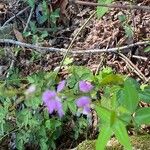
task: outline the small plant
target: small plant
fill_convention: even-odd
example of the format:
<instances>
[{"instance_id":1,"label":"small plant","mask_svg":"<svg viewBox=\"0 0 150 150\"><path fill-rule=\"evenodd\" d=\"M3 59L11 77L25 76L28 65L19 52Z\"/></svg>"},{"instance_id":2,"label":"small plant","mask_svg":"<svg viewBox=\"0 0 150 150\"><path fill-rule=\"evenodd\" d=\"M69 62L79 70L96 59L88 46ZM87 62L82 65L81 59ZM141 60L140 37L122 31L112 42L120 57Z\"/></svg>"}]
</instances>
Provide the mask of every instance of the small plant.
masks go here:
<instances>
[{"instance_id":1,"label":"small plant","mask_svg":"<svg viewBox=\"0 0 150 150\"><path fill-rule=\"evenodd\" d=\"M47 2L44 0L38 4L36 8L35 14L36 16L36 20L37 22L34 21L30 21L29 26L30 24L28 31L26 31L22 34L26 37L30 37L32 38L32 42L35 43L42 42L47 36L48 38L48 30L54 33L57 29L56 22L59 17L59 9L57 9L53 11L52 12L48 6L48 2ZM35 7L35 1L33 0L27 0L28 4L33 8ZM38 26L44 25L42 24L47 24L48 29L47 31L45 25L45 29L41 30L43 29L38 28Z\"/></svg>"},{"instance_id":2,"label":"small plant","mask_svg":"<svg viewBox=\"0 0 150 150\"><path fill-rule=\"evenodd\" d=\"M133 34L133 30L131 26L131 25L128 24L128 19L125 15L121 15L118 17L121 22L123 27L125 31L125 36L129 38L132 38L134 33Z\"/></svg>"},{"instance_id":3,"label":"small plant","mask_svg":"<svg viewBox=\"0 0 150 150\"><path fill-rule=\"evenodd\" d=\"M114 134L121 144L127 149L132 149L127 132L126 127L131 125L137 128L141 125L150 123L150 108L140 108L138 105L140 99L148 103L150 102L150 89L149 85L140 86L135 80L118 74L114 74L110 68L103 69L98 75L94 76L92 72L88 68L84 67L71 66L67 68L69 73L65 80L59 80L55 72L40 72L27 77L26 80L28 85L23 85L21 84L16 86L13 84L6 85L2 83L0 85L0 140L4 140L8 136L13 139L17 149L24 149L27 145L31 145L35 147L40 147L40 149L56 149L57 147L56 142L63 134L65 124L71 120L75 123L70 136L75 140L81 135L86 137L85 132L91 122L91 108L95 108L100 119L101 120L99 125L100 133L96 144L97 150L103 150L111 136ZM102 91L101 98L97 97L98 91ZM15 138L12 137L15 133Z\"/></svg>"},{"instance_id":4,"label":"small plant","mask_svg":"<svg viewBox=\"0 0 150 150\"><path fill-rule=\"evenodd\" d=\"M104 16L106 12L107 13L108 12L108 8L106 7L104 7L98 6L96 12L97 10L97 17L100 18ZM98 3L101 4L111 4L112 2L112 0L98 0Z\"/></svg>"}]
</instances>

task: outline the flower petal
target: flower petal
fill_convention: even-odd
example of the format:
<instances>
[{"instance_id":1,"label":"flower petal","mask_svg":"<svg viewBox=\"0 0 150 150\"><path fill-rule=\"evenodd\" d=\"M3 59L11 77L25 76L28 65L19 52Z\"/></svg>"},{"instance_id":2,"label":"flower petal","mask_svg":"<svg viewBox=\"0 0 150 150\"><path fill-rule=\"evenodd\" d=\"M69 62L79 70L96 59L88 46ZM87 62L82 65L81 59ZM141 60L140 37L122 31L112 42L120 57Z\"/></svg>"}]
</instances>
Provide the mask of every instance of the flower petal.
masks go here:
<instances>
[{"instance_id":1,"label":"flower petal","mask_svg":"<svg viewBox=\"0 0 150 150\"><path fill-rule=\"evenodd\" d=\"M55 100L50 100L52 101L48 101L50 102L46 105L49 113L51 114L55 111L57 107L56 102Z\"/></svg>"},{"instance_id":2,"label":"flower petal","mask_svg":"<svg viewBox=\"0 0 150 150\"><path fill-rule=\"evenodd\" d=\"M55 99L56 95L56 92L54 91L47 90L43 93L42 98L43 102L46 104L51 100Z\"/></svg>"},{"instance_id":3,"label":"flower petal","mask_svg":"<svg viewBox=\"0 0 150 150\"><path fill-rule=\"evenodd\" d=\"M84 96L80 97L80 98L76 100L76 104L78 107L82 107L82 108L88 105L90 105L90 98L86 96Z\"/></svg>"},{"instance_id":4,"label":"flower petal","mask_svg":"<svg viewBox=\"0 0 150 150\"><path fill-rule=\"evenodd\" d=\"M66 83L66 80L61 80L63 81L60 81L57 87L57 92L58 92L62 91L65 87Z\"/></svg>"},{"instance_id":5,"label":"flower petal","mask_svg":"<svg viewBox=\"0 0 150 150\"><path fill-rule=\"evenodd\" d=\"M81 92L87 93L93 89L93 86L90 82L86 81L79 81L79 88Z\"/></svg>"},{"instance_id":6,"label":"flower petal","mask_svg":"<svg viewBox=\"0 0 150 150\"><path fill-rule=\"evenodd\" d=\"M86 106L83 108L83 109L82 113L86 115L89 115L91 112L90 107Z\"/></svg>"},{"instance_id":7,"label":"flower petal","mask_svg":"<svg viewBox=\"0 0 150 150\"><path fill-rule=\"evenodd\" d=\"M64 114L64 112L61 108L61 110L58 110L58 114L60 118L62 118Z\"/></svg>"}]
</instances>

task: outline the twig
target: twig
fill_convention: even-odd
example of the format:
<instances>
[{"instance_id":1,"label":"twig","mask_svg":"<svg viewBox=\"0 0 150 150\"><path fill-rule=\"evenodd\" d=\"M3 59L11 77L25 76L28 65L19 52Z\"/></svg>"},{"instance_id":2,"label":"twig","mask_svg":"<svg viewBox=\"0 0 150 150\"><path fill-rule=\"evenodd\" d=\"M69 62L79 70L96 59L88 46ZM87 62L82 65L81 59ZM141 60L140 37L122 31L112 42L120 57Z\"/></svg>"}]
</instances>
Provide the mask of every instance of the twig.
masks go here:
<instances>
[{"instance_id":1,"label":"twig","mask_svg":"<svg viewBox=\"0 0 150 150\"><path fill-rule=\"evenodd\" d=\"M146 78L140 70L129 60L126 56L121 53L118 53L121 57L133 71L145 82L148 82L148 78Z\"/></svg>"},{"instance_id":2,"label":"twig","mask_svg":"<svg viewBox=\"0 0 150 150\"><path fill-rule=\"evenodd\" d=\"M141 59L145 61L149 58L141 56L139 56L135 55L132 55L132 57L137 59Z\"/></svg>"},{"instance_id":3,"label":"twig","mask_svg":"<svg viewBox=\"0 0 150 150\"><path fill-rule=\"evenodd\" d=\"M104 53L101 55L101 59L96 69L95 74L96 75L98 75L100 69L103 64L103 62L106 56L105 57L106 53ZM109 44L107 44L106 51L108 48Z\"/></svg>"},{"instance_id":4,"label":"twig","mask_svg":"<svg viewBox=\"0 0 150 150\"><path fill-rule=\"evenodd\" d=\"M109 4L111 5L106 4L102 4L90 2L75 0L68 0L72 3L83 5L90 6L96 6L94 7L99 6L111 8L115 8L126 9L135 9L142 10L150 12L150 7L146 6L131 5L116 4Z\"/></svg>"},{"instance_id":5,"label":"twig","mask_svg":"<svg viewBox=\"0 0 150 150\"><path fill-rule=\"evenodd\" d=\"M30 14L27 21L26 25L23 32L26 32L27 29L30 21L33 13L34 7L32 7L30 13Z\"/></svg>"},{"instance_id":6,"label":"twig","mask_svg":"<svg viewBox=\"0 0 150 150\"><path fill-rule=\"evenodd\" d=\"M41 53L50 52L61 52L66 53L67 51L68 49L61 48L47 47L42 47L35 45L30 44L17 41L10 39L0 39L0 43L14 44L15 45L22 46L28 48L33 49ZM91 53L97 53L110 52L114 52L121 51L127 49L128 49L135 46L146 45L150 44L150 41L142 41L144 42L139 42L125 46L113 48L105 49L97 49L81 50L73 50L73 49L70 51L68 51L69 53L76 54Z\"/></svg>"},{"instance_id":7,"label":"twig","mask_svg":"<svg viewBox=\"0 0 150 150\"><path fill-rule=\"evenodd\" d=\"M15 15L13 16L4 23L2 27L6 26L6 25L16 17L20 15L25 12L29 7L30 9L30 6L29 6L25 8L19 12Z\"/></svg>"}]
</instances>

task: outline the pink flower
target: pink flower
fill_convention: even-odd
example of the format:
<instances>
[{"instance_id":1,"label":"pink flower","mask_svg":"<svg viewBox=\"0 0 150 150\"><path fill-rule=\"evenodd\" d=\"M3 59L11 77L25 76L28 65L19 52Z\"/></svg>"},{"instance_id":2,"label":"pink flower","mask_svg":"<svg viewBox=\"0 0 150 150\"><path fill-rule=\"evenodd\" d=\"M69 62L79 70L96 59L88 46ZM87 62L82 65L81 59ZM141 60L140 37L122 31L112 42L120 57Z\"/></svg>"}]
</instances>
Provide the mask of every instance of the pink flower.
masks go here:
<instances>
[{"instance_id":1,"label":"pink flower","mask_svg":"<svg viewBox=\"0 0 150 150\"><path fill-rule=\"evenodd\" d=\"M46 90L43 94L42 99L50 114L52 114L55 110L57 112L60 118L64 115L64 112L62 106L61 99L58 97L56 92L54 91Z\"/></svg>"},{"instance_id":2,"label":"pink flower","mask_svg":"<svg viewBox=\"0 0 150 150\"><path fill-rule=\"evenodd\" d=\"M93 86L90 82L86 81L79 81L79 87L80 91L86 93L90 92L93 88Z\"/></svg>"},{"instance_id":3,"label":"pink flower","mask_svg":"<svg viewBox=\"0 0 150 150\"><path fill-rule=\"evenodd\" d=\"M89 97L85 96L84 96L80 97L80 98L76 100L76 105L77 105L79 109L81 109L83 114L88 115L90 114L91 110L90 109L90 105L91 101Z\"/></svg>"},{"instance_id":4,"label":"pink flower","mask_svg":"<svg viewBox=\"0 0 150 150\"><path fill-rule=\"evenodd\" d=\"M66 83L66 80L61 80L63 81L60 81L57 87L57 92L61 92L65 87Z\"/></svg>"}]
</instances>

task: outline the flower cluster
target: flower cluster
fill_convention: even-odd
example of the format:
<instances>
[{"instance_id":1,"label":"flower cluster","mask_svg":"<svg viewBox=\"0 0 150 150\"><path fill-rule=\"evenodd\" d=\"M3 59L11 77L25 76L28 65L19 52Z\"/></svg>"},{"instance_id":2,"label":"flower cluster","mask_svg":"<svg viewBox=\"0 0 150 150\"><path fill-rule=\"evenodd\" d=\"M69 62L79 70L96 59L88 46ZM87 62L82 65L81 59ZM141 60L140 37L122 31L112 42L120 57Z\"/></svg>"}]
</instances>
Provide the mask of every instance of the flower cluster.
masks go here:
<instances>
[{"instance_id":1,"label":"flower cluster","mask_svg":"<svg viewBox=\"0 0 150 150\"><path fill-rule=\"evenodd\" d=\"M49 113L51 114L55 111L57 112L60 118L64 115L64 113L61 100L58 96L57 93L58 92L60 92L64 89L66 82L65 80L64 80L60 82L57 87L57 92L56 91L46 90L43 94L42 99L44 103L47 108Z\"/></svg>"},{"instance_id":2,"label":"flower cluster","mask_svg":"<svg viewBox=\"0 0 150 150\"><path fill-rule=\"evenodd\" d=\"M89 115L91 111L90 108L91 101L89 97L87 96L84 96L80 97L80 98L76 100L76 105L77 105L79 109L78 108L79 113L81 111L83 114L88 115ZM84 93L86 93L90 92L93 88L93 86L90 82L86 81L80 81L79 84L79 90Z\"/></svg>"},{"instance_id":3,"label":"flower cluster","mask_svg":"<svg viewBox=\"0 0 150 150\"><path fill-rule=\"evenodd\" d=\"M49 113L51 114L55 111L57 112L60 118L64 115L64 113L62 105L61 98L58 97L58 93L62 91L65 88L66 82L67 81L63 80L60 82L59 83L57 87L57 90L56 91L46 90L43 94L42 99L44 103L47 108ZM90 107L91 101L89 97L87 96L83 96L81 97L76 100L76 104L78 108L78 111L84 113L82 114L89 115L90 113ZM93 86L90 82L86 81L80 81L79 84L79 90L84 93L88 93L89 92L93 89Z\"/></svg>"}]
</instances>

